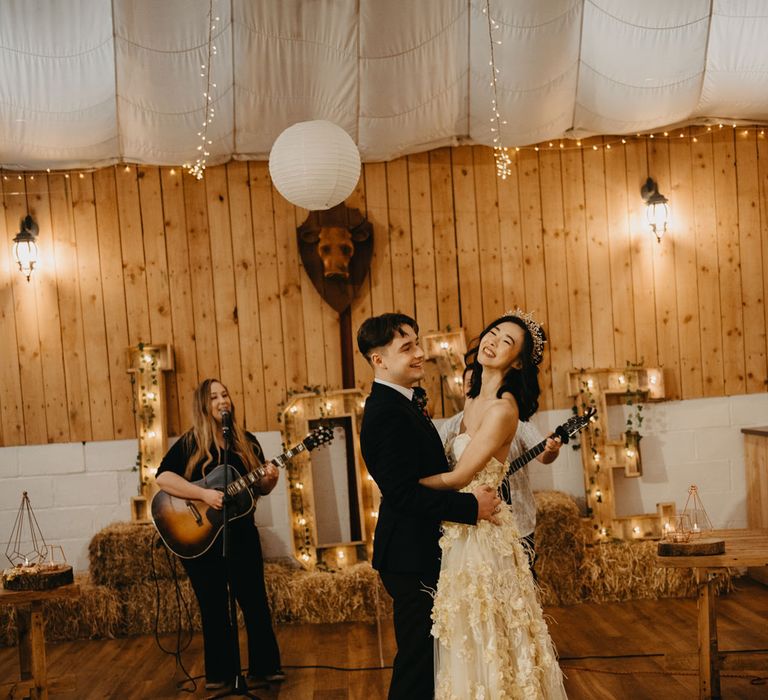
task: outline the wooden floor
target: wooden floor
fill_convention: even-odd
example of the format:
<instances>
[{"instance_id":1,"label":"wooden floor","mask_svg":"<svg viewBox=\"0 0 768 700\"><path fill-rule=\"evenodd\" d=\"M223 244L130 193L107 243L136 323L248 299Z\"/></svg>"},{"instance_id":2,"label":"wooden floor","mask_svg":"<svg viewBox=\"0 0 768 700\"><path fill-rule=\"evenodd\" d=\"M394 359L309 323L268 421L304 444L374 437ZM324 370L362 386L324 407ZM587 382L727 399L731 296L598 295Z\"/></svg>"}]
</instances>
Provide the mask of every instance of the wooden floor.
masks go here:
<instances>
[{"instance_id":1,"label":"wooden floor","mask_svg":"<svg viewBox=\"0 0 768 700\"><path fill-rule=\"evenodd\" d=\"M550 628L567 677L566 686L570 700L687 700L697 697L697 676L694 670L672 675L665 668L664 652L696 654L696 602L692 600L664 600L601 604L590 603L561 608L549 608ZM263 700L384 700L391 670L380 668L378 639L375 625L350 623L326 625L280 625L277 630L288 680L256 693ZM81 700L90 698L139 699L203 698L207 695L200 685L194 695L177 691L176 684L184 676L174 668L174 660L160 652L153 637L137 637L117 640L68 642L48 645L49 673L76 672L78 691L54 696L63 700ZM728 650L768 649L768 588L747 579L738 579L736 592L718 599L720 648ZM768 683L751 684L749 677L722 677L722 697L726 699L768 698ZM18 678L16 648L1 648L0 653L0 681ZM183 657L192 676L202 674L201 639L197 634ZM394 649L390 622L385 620L381 628L384 662L390 664ZM371 668L346 672L326 667ZM175 639L164 637L163 642L171 647Z\"/></svg>"}]
</instances>

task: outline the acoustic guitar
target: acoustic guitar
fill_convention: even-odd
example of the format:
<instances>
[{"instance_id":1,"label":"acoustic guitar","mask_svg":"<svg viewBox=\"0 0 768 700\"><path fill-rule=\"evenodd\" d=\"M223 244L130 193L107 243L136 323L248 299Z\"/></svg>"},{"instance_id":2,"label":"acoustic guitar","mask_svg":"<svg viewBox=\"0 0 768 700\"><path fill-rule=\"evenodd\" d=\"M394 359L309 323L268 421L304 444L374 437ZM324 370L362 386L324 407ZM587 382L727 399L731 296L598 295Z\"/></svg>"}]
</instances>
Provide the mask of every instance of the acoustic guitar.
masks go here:
<instances>
[{"instance_id":1,"label":"acoustic guitar","mask_svg":"<svg viewBox=\"0 0 768 700\"><path fill-rule=\"evenodd\" d=\"M170 550L181 558L195 558L203 554L214 544L223 528L224 522L223 511L211 507L202 501L180 498L159 490L151 501L151 515L155 526L163 541ZM224 491L225 471L229 474L225 497L227 501L227 522L247 516L253 511L257 497L253 492L253 488L258 485L265 473L264 468L260 467L242 476L230 465L218 465L202 479L191 482L204 488L212 488ZM283 469L290 459L306 451L310 451L333 440L333 430L325 425L312 430L300 443L269 461Z\"/></svg>"},{"instance_id":2,"label":"acoustic guitar","mask_svg":"<svg viewBox=\"0 0 768 700\"><path fill-rule=\"evenodd\" d=\"M573 416L564 423L557 427L551 435L522 454L511 462L499 489L499 495L505 502L509 503L510 498L508 477L516 472L544 451L548 439L559 437L563 445L567 444L569 440L588 425L598 411L592 406L584 414Z\"/></svg>"}]
</instances>

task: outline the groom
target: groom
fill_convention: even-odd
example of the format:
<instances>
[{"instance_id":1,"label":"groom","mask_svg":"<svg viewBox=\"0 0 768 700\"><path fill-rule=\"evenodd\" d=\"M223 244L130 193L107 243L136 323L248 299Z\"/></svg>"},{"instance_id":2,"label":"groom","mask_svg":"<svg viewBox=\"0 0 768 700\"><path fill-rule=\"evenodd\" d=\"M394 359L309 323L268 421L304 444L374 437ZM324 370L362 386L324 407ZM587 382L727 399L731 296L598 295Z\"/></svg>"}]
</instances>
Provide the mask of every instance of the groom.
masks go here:
<instances>
[{"instance_id":1,"label":"groom","mask_svg":"<svg viewBox=\"0 0 768 700\"><path fill-rule=\"evenodd\" d=\"M432 595L437 583L440 566L440 523L444 520L474 525L480 519L494 520L500 501L490 487L481 487L470 493L432 490L418 484L420 478L449 470L441 440L431 420L413 398L415 384L423 378L424 353L418 343L418 327L415 320L403 314L389 313L367 319L360 327L357 337L358 348L374 369L374 382L365 406L360 438L363 458L382 495L374 541L373 568L378 570L384 586L393 599L395 636L398 648L389 693L389 700L432 700L434 693L433 640L430 634L431 624Z\"/></svg>"}]
</instances>

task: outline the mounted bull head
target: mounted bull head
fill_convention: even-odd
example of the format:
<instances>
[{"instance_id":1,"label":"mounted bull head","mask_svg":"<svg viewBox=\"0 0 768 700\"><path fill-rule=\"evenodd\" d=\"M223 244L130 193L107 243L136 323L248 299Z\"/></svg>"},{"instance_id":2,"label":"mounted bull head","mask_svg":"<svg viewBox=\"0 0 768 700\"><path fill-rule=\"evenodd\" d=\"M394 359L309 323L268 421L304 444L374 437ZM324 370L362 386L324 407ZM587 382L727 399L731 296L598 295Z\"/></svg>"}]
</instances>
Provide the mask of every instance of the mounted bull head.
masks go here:
<instances>
[{"instance_id":1,"label":"mounted bull head","mask_svg":"<svg viewBox=\"0 0 768 700\"><path fill-rule=\"evenodd\" d=\"M368 273L373 249L373 227L357 209L350 209L343 203L329 210L312 212L297 230L299 248L304 268L323 299L340 313L348 307Z\"/></svg>"},{"instance_id":2,"label":"mounted bull head","mask_svg":"<svg viewBox=\"0 0 768 700\"><path fill-rule=\"evenodd\" d=\"M339 277L345 280L349 279L349 266L355 250L355 243L367 240L370 236L370 231L362 224L352 228L334 226L305 230L299 233L303 242L317 244L316 250L323 263L323 273L325 278Z\"/></svg>"}]
</instances>

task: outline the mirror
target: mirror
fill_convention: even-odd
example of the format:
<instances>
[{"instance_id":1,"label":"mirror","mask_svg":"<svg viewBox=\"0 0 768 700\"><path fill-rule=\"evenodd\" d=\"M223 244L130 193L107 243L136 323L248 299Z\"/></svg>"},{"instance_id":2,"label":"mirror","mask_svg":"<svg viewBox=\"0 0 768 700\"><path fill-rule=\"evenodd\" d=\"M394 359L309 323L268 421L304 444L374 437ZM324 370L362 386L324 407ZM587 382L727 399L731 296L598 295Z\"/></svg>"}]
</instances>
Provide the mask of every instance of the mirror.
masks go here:
<instances>
[{"instance_id":1,"label":"mirror","mask_svg":"<svg viewBox=\"0 0 768 700\"><path fill-rule=\"evenodd\" d=\"M282 413L287 445L293 445L302 441L312 430L323 425L333 429L333 439L330 443L305 452L289 462L287 472L295 556L302 565L308 568L318 565L333 569L369 559L372 546L372 537L378 512L379 494L363 463L359 445L359 431L365 397L359 389L341 390L299 394L291 397Z\"/></svg>"},{"instance_id":2,"label":"mirror","mask_svg":"<svg viewBox=\"0 0 768 700\"><path fill-rule=\"evenodd\" d=\"M362 524L360 518L360 500L354 450L353 428L351 415L329 418L308 420L310 429L323 425L333 429L334 437L332 442L324 448L315 450L310 456L313 489L315 520L317 538L316 547L327 547L347 543L362 543Z\"/></svg>"}]
</instances>

